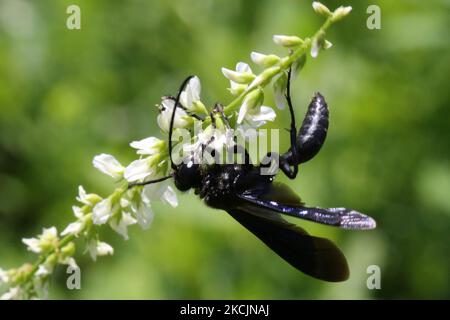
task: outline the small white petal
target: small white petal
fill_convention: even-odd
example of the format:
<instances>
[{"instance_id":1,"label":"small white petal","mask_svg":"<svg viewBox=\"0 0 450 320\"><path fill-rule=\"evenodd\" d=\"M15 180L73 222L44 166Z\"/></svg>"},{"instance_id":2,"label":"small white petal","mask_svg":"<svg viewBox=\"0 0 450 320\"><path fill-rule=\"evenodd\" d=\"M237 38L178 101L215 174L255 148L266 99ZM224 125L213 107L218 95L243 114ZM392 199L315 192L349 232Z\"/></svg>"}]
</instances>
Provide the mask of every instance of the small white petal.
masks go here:
<instances>
[{"instance_id":1,"label":"small white petal","mask_svg":"<svg viewBox=\"0 0 450 320\"><path fill-rule=\"evenodd\" d=\"M275 44L287 47L291 47L301 45L303 42L303 40L296 36L278 35L274 35L273 38L273 40Z\"/></svg>"},{"instance_id":2,"label":"small white petal","mask_svg":"<svg viewBox=\"0 0 450 320\"><path fill-rule=\"evenodd\" d=\"M351 6L345 6L347 7L340 6L340 7L336 9L333 13L333 20L336 21L337 21L343 18L349 14L351 12L352 8Z\"/></svg>"},{"instance_id":3,"label":"small white petal","mask_svg":"<svg viewBox=\"0 0 450 320\"><path fill-rule=\"evenodd\" d=\"M75 221L77 222L70 223L61 233L62 236L69 235L67 234L72 234L76 236L82 231L84 224L80 221Z\"/></svg>"},{"instance_id":4,"label":"small white petal","mask_svg":"<svg viewBox=\"0 0 450 320\"><path fill-rule=\"evenodd\" d=\"M1 268L0 269L0 285L4 283L8 283L10 281L10 277L7 271L6 271Z\"/></svg>"},{"instance_id":5,"label":"small white petal","mask_svg":"<svg viewBox=\"0 0 450 320\"><path fill-rule=\"evenodd\" d=\"M99 225L106 223L108 221L112 214L112 204L110 199L106 198L101 201L94 206L93 211L93 216L92 214L93 219L93 223Z\"/></svg>"},{"instance_id":6,"label":"small white petal","mask_svg":"<svg viewBox=\"0 0 450 320\"><path fill-rule=\"evenodd\" d=\"M154 169L150 167L148 158L143 158L145 159L136 160L131 163L125 168L124 175L125 179L129 182L132 182L146 178L154 172Z\"/></svg>"},{"instance_id":7,"label":"small white petal","mask_svg":"<svg viewBox=\"0 0 450 320\"><path fill-rule=\"evenodd\" d=\"M241 84L247 84L251 82L255 77L255 75L251 73L247 72L239 72L231 70L226 68L222 68L222 72L225 77L234 82Z\"/></svg>"},{"instance_id":8,"label":"small white petal","mask_svg":"<svg viewBox=\"0 0 450 320\"><path fill-rule=\"evenodd\" d=\"M164 145L164 141L156 138L154 137L149 137L138 141L134 141L130 143L130 146L136 149L138 149L137 154L145 155L145 154L149 155L153 155L160 152L161 151L161 147Z\"/></svg>"},{"instance_id":9,"label":"small white petal","mask_svg":"<svg viewBox=\"0 0 450 320\"><path fill-rule=\"evenodd\" d=\"M325 50L329 49L334 45L330 42L331 41L325 40L324 44L324 48Z\"/></svg>"},{"instance_id":10,"label":"small white petal","mask_svg":"<svg viewBox=\"0 0 450 320\"><path fill-rule=\"evenodd\" d=\"M314 11L322 15L327 17L331 15L332 14L331 12L326 6L319 2L315 1L312 4Z\"/></svg>"},{"instance_id":11,"label":"small white petal","mask_svg":"<svg viewBox=\"0 0 450 320\"><path fill-rule=\"evenodd\" d=\"M178 206L178 202L176 193L173 189L172 187L168 186L162 196L162 199L166 202L173 207L177 207Z\"/></svg>"},{"instance_id":12,"label":"small white petal","mask_svg":"<svg viewBox=\"0 0 450 320\"><path fill-rule=\"evenodd\" d=\"M162 99L160 112L157 118L158 125L164 132L168 132L170 128L171 117L174 108L175 102L174 100L169 98ZM182 128L186 127L191 123L186 120L189 118L186 112L181 108L177 108L175 113L174 124L173 124L174 128Z\"/></svg>"},{"instance_id":13,"label":"small white petal","mask_svg":"<svg viewBox=\"0 0 450 320\"><path fill-rule=\"evenodd\" d=\"M112 255L114 251L112 247L113 246L111 246L105 242L100 242L100 240L97 244L96 249L98 257L99 256Z\"/></svg>"},{"instance_id":14,"label":"small white petal","mask_svg":"<svg viewBox=\"0 0 450 320\"><path fill-rule=\"evenodd\" d=\"M27 247L28 250L36 253L40 253L42 250L40 246L40 240L39 240L36 238L23 238L22 241Z\"/></svg>"},{"instance_id":15,"label":"small white petal","mask_svg":"<svg viewBox=\"0 0 450 320\"><path fill-rule=\"evenodd\" d=\"M276 117L276 113L275 112L271 107L265 106L261 106L260 108L260 112L256 114L251 116L252 120L255 121L274 121Z\"/></svg>"},{"instance_id":16,"label":"small white petal","mask_svg":"<svg viewBox=\"0 0 450 320\"><path fill-rule=\"evenodd\" d=\"M128 205L129 207L130 202L129 200L123 197L120 200L120 206L123 208L127 207Z\"/></svg>"},{"instance_id":17,"label":"small white petal","mask_svg":"<svg viewBox=\"0 0 450 320\"><path fill-rule=\"evenodd\" d=\"M283 72L275 81L273 87L274 89L275 103L277 107L278 108L282 110L286 107L285 99L285 95L284 94L286 89L287 83L287 77L286 73Z\"/></svg>"},{"instance_id":18,"label":"small white petal","mask_svg":"<svg viewBox=\"0 0 450 320\"><path fill-rule=\"evenodd\" d=\"M84 214L81 208L77 206L72 206L72 208L74 215L77 219L81 219L84 215Z\"/></svg>"},{"instance_id":19,"label":"small white petal","mask_svg":"<svg viewBox=\"0 0 450 320\"><path fill-rule=\"evenodd\" d=\"M245 116L248 111L248 105L247 101L244 100L244 101L240 109L239 110L237 121L238 124L241 124L244 119Z\"/></svg>"},{"instance_id":20,"label":"small white petal","mask_svg":"<svg viewBox=\"0 0 450 320\"><path fill-rule=\"evenodd\" d=\"M14 288L10 288L9 291L8 291L1 296L0 295L0 300L12 300L19 299L20 297L21 292L20 287L12 287Z\"/></svg>"},{"instance_id":21,"label":"small white petal","mask_svg":"<svg viewBox=\"0 0 450 320\"><path fill-rule=\"evenodd\" d=\"M81 184L78 188L79 194L77 198L76 196L76 200L84 204L89 205L91 204L89 203L91 202L87 201L87 195L85 190Z\"/></svg>"},{"instance_id":22,"label":"small white petal","mask_svg":"<svg viewBox=\"0 0 450 320\"><path fill-rule=\"evenodd\" d=\"M51 270L47 269L47 267L46 266L41 264L42 265L39 265L37 272L36 270L36 275L39 276L46 276L50 274L51 272Z\"/></svg>"},{"instance_id":23,"label":"small white petal","mask_svg":"<svg viewBox=\"0 0 450 320\"><path fill-rule=\"evenodd\" d=\"M248 94L244 99L243 103L239 111L237 121L238 124L241 124L243 120L246 115L247 114L252 112L252 110L255 110L260 107L264 99L264 95L262 89L256 89Z\"/></svg>"},{"instance_id":24,"label":"small white petal","mask_svg":"<svg viewBox=\"0 0 450 320\"><path fill-rule=\"evenodd\" d=\"M238 62L236 65L236 70L237 72L246 73L253 73L250 67L247 63L242 62Z\"/></svg>"},{"instance_id":25,"label":"small white petal","mask_svg":"<svg viewBox=\"0 0 450 320\"><path fill-rule=\"evenodd\" d=\"M317 40L315 38L312 43L311 50L311 55L314 59L315 58L318 56L320 49L320 47Z\"/></svg>"},{"instance_id":26,"label":"small white petal","mask_svg":"<svg viewBox=\"0 0 450 320\"><path fill-rule=\"evenodd\" d=\"M114 230L121 235L122 235L125 240L128 240L128 232L127 227L130 225L136 224L137 220L132 217L128 212L123 212L119 222L117 224L117 220L115 219L110 222L110 225L112 228Z\"/></svg>"},{"instance_id":27,"label":"small white petal","mask_svg":"<svg viewBox=\"0 0 450 320\"><path fill-rule=\"evenodd\" d=\"M196 76L189 81L187 93L190 95L190 99L194 102L200 100L201 86L201 84L199 78Z\"/></svg>"},{"instance_id":28,"label":"small white petal","mask_svg":"<svg viewBox=\"0 0 450 320\"><path fill-rule=\"evenodd\" d=\"M101 154L94 157L93 162L94 167L98 169L100 171L116 179L121 177L123 173L124 168L112 155L106 154Z\"/></svg>"},{"instance_id":29,"label":"small white petal","mask_svg":"<svg viewBox=\"0 0 450 320\"><path fill-rule=\"evenodd\" d=\"M52 226L54 227L47 228L43 228L42 238L46 239L50 239L51 240L57 237L57 231L56 227Z\"/></svg>"},{"instance_id":30,"label":"small white petal","mask_svg":"<svg viewBox=\"0 0 450 320\"><path fill-rule=\"evenodd\" d=\"M256 64L260 65L264 67L268 67L272 66L280 61L280 57L277 56L273 54L267 55L257 52L252 52L251 55L251 60Z\"/></svg>"},{"instance_id":31,"label":"small white petal","mask_svg":"<svg viewBox=\"0 0 450 320\"><path fill-rule=\"evenodd\" d=\"M138 222L143 229L148 229L151 224L153 220L153 212L151 208L150 204L148 204L142 203L139 207L134 209L136 217L138 221Z\"/></svg>"}]
</instances>

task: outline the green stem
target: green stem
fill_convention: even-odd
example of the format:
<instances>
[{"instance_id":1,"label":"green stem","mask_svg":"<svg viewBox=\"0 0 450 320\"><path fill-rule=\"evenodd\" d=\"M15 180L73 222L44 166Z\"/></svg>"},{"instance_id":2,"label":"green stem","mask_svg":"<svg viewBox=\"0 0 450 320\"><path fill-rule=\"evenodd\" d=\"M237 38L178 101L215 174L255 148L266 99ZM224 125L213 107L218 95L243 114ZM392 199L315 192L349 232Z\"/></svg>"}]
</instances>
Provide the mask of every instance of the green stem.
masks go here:
<instances>
[{"instance_id":1,"label":"green stem","mask_svg":"<svg viewBox=\"0 0 450 320\"><path fill-rule=\"evenodd\" d=\"M33 276L37 271L40 265L45 262L47 258L61 248L62 248L67 244L74 239L74 235L70 234L62 238L59 242L58 246L45 254L41 255L37 261L33 264L31 269L24 278L21 282L22 283L26 284Z\"/></svg>"},{"instance_id":2,"label":"green stem","mask_svg":"<svg viewBox=\"0 0 450 320\"><path fill-rule=\"evenodd\" d=\"M284 72L299 58L309 50L313 41L326 31L330 27L333 22L330 16L314 35L311 39L307 38L302 45L291 53L287 58L283 59L277 64L270 68L265 70L255 78L261 79L260 84L255 86L250 86L241 94L227 105L224 108L224 113L229 114L239 107L246 95L247 95L258 87L263 86L271 81L275 76ZM265 72L269 70L273 70L273 72Z\"/></svg>"}]
</instances>

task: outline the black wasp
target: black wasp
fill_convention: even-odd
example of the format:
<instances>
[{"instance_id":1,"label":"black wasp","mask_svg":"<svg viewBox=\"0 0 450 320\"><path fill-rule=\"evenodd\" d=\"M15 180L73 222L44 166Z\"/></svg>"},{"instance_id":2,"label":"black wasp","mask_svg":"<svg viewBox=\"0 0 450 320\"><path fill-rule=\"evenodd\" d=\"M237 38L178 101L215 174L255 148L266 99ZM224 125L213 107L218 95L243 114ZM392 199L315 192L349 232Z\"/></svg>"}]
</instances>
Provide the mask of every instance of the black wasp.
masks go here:
<instances>
[{"instance_id":1,"label":"black wasp","mask_svg":"<svg viewBox=\"0 0 450 320\"><path fill-rule=\"evenodd\" d=\"M281 215L285 215L346 229L357 229L362 230L375 228L376 224L373 219L354 210L343 208L327 208L307 207L291 189L282 183L274 182L274 175L260 175L262 165L256 166L250 163L247 152L243 147L234 146L234 152L243 152L246 160L244 164L217 164L207 165L194 163L193 158L188 158L178 165L174 164L172 157L172 134L176 107L183 108L179 103L181 93L192 76L186 79L181 86L176 99L171 118L169 134L169 149L171 161L172 173L168 176L160 179L142 182L130 186L154 183L174 177L175 186L182 192L193 188L209 207L227 211L230 215L291 265L308 275L322 280L335 282L346 280L349 276L348 264L343 254L337 246L328 239L312 236L298 226L286 221ZM310 103L301 127L297 134L294 111L292 106L290 94L290 69L285 95L291 116L290 139L291 146L287 152L278 157L279 167L291 180L296 177L299 164L306 162L314 157L323 145L327 134L329 111L323 96L319 93L315 94ZM226 117L217 105L212 112L220 112L222 116Z\"/></svg>"}]
</instances>

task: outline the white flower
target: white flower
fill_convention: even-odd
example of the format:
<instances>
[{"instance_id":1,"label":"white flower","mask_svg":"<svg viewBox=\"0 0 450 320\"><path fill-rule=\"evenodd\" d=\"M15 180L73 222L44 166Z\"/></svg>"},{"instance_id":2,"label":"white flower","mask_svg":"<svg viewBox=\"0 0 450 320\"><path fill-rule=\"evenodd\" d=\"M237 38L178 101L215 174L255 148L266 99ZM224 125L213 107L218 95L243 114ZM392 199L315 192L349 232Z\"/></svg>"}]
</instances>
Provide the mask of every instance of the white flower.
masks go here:
<instances>
[{"instance_id":1,"label":"white flower","mask_svg":"<svg viewBox=\"0 0 450 320\"><path fill-rule=\"evenodd\" d=\"M250 72L240 71L236 70L236 71L225 68L221 69L225 77L229 79L229 80L239 84L247 84L251 82L255 78L254 74Z\"/></svg>"},{"instance_id":2,"label":"white flower","mask_svg":"<svg viewBox=\"0 0 450 320\"><path fill-rule=\"evenodd\" d=\"M90 254L92 259L95 261L97 256L99 256L112 255L114 251L112 247L108 244L95 239L91 239L89 242L88 246L88 250Z\"/></svg>"},{"instance_id":3,"label":"white flower","mask_svg":"<svg viewBox=\"0 0 450 320\"><path fill-rule=\"evenodd\" d=\"M175 100L171 98L164 98L161 103L160 112L157 118L158 126L165 132L169 132L171 119L175 103ZM173 127L176 128L184 128L188 126L192 123L192 118L181 108L177 107L174 120Z\"/></svg>"},{"instance_id":4,"label":"white flower","mask_svg":"<svg viewBox=\"0 0 450 320\"><path fill-rule=\"evenodd\" d=\"M150 202L148 198L142 197L142 202L138 204L132 204L131 208L140 226L144 229L148 229L150 225L153 220L153 212L151 208Z\"/></svg>"},{"instance_id":5,"label":"white flower","mask_svg":"<svg viewBox=\"0 0 450 320\"><path fill-rule=\"evenodd\" d=\"M80 185L78 189L79 190L79 194L76 198L76 200L83 204L91 206L92 205L96 203L101 199L98 195L94 194L87 194L84 188Z\"/></svg>"},{"instance_id":6,"label":"white flower","mask_svg":"<svg viewBox=\"0 0 450 320\"><path fill-rule=\"evenodd\" d=\"M125 179L129 182L133 182L139 180L141 180L155 173L155 169L150 160L150 158L145 158L143 159L136 160L130 163L125 169L124 175Z\"/></svg>"},{"instance_id":7,"label":"white flower","mask_svg":"<svg viewBox=\"0 0 450 320\"><path fill-rule=\"evenodd\" d=\"M321 50L325 49L326 50L332 47L332 43L325 39L325 35L323 32L313 39L311 47L311 56L314 58L316 58Z\"/></svg>"},{"instance_id":8,"label":"white flower","mask_svg":"<svg viewBox=\"0 0 450 320\"><path fill-rule=\"evenodd\" d=\"M0 295L0 300L12 300L19 299L21 294L21 292L20 287L12 287L14 288L10 288L9 291L8 291L1 296Z\"/></svg>"},{"instance_id":9,"label":"white flower","mask_svg":"<svg viewBox=\"0 0 450 320\"><path fill-rule=\"evenodd\" d=\"M40 253L49 249L53 248L57 239L57 230L54 226L49 228L44 228L42 234L37 237L39 238L26 238L22 239L22 242L27 245L29 251L35 252L36 253Z\"/></svg>"},{"instance_id":10,"label":"white flower","mask_svg":"<svg viewBox=\"0 0 450 320\"><path fill-rule=\"evenodd\" d=\"M113 246L111 246L105 242L100 242L100 240L97 244L96 251L97 249L97 255L99 256L112 255L114 251L112 247Z\"/></svg>"},{"instance_id":11,"label":"white flower","mask_svg":"<svg viewBox=\"0 0 450 320\"><path fill-rule=\"evenodd\" d=\"M70 234L77 236L83 229L84 225L84 223L80 221L76 221L76 222L71 223L61 232L61 236L64 236Z\"/></svg>"},{"instance_id":12,"label":"white flower","mask_svg":"<svg viewBox=\"0 0 450 320\"><path fill-rule=\"evenodd\" d=\"M260 65L264 67L270 67L274 65L280 61L280 57L277 56L273 54L267 55L257 52L251 52L251 60L256 64Z\"/></svg>"},{"instance_id":13,"label":"white flower","mask_svg":"<svg viewBox=\"0 0 450 320\"><path fill-rule=\"evenodd\" d=\"M78 186L79 194L77 198L76 196L76 200L84 204L89 205L90 205L90 202L88 201L86 192L84 188L80 184L79 188Z\"/></svg>"},{"instance_id":14,"label":"white flower","mask_svg":"<svg viewBox=\"0 0 450 320\"><path fill-rule=\"evenodd\" d=\"M40 264L37 271L36 272L36 276L46 276L52 273L53 269L48 268L48 266L44 264Z\"/></svg>"},{"instance_id":15,"label":"white flower","mask_svg":"<svg viewBox=\"0 0 450 320\"><path fill-rule=\"evenodd\" d=\"M119 219L111 219L110 224L111 228L121 235L122 235L125 240L128 240L128 232L127 227L130 225L136 224L137 220L132 217L129 212L123 212Z\"/></svg>"},{"instance_id":16,"label":"white flower","mask_svg":"<svg viewBox=\"0 0 450 320\"><path fill-rule=\"evenodd\" d=\"M326 17L330 16L332 14L331 12L326 6L319 2L315 1L312 4L314 11Z\"/></svg>"},{"instance_id":17,"label":"white flower","mask_svg":"<svg viewBox=\"0 0 450 320\"><path fill-rule=\"evenodd\" d=\"M248 94L245 98L241 107L239 111L237 122L240 125L244 120L254 127L258 127L262 125L267 121L272 121L276 118L276 114L273 109L267 106L262 106L262 102L264 101L264 95L262 89L257 89L252 92Z\"/></svg>"},{"instance_id":18,"label":"white flower","mask_svg":"<svg viewBox=\"0 0 450 320\"><path fill-rule=\"evenodd\" d=\"M22 241L27 247L28 250L36 253L40 253L42 250L40 246L40 241L36 238L23 238Z\"/></svg>"},{"instance_id":19,"label":"white flower","mask_svg":"<svg viewBox=\"0 0 450 320\"><path fill-rule=\"evenodd\" d=\"M257 108L262 105L264 98L263 92L262 89L257 89L247 94L239 111L237 121L238 124L241 124L248 112L253 108Z\"/></svg>"},{"instance_id":20,"label":"white flower","mask_svg":"<svg viewBox=\"0 0 450 320\"><path fill-rule=\"evenodd\" d=\"M154 137L149 137L138 141L134 141L130 143L130 146L138 150L136 154L145 155L153 155L159 153L163 151L165 146L165 141L159 139Z\"/></svg>"},{"instance_id":21,"label":"white flower","mask_svg":"<svg viewBox=\"0 0 450 320\"><path fill-rule=\"evenodd\" d=\"M92 218L93 218L93 223L99 225L106 223L108 221L112 214L112 205L110 197L102 200L94 206Z\"/></svg>"},{"instance_id":22,"label":"white flower","mask_svg":"<svg viewBox=\"0 0 450 320\"><path fill-rule=\"evenodd\" d=\"M98 169L100 171L116 179L121 178L123 174L124 168L112 155L106 154L101 154L94 157L93 162L94 167Z\"/></svg>"},{"instance_id":23,"label":"white flower","mask_svg":"<svg viewBox=\"0 0 450 320\"><path fill-rule=\"evenodd\" d=\"M285 100L285 94L287 83L287 76L286 72L282 72L277 78L274 82L273 86L274 90L274 94L275 102L276 106L280 109L284 109L286 107Z\"/></svg>"},{"instance_id":24,"label":"white flower","mask_svg":"<svg viewBox=\"0 0 450 320\"><path fill-rule=\"evenodd\" d=\"M178 201L176 193L172 187L170 186L168 186L166 190L164 192L161 198L162 199L171 206L173 207L177 207L178 205Z\"/></svg>"},{"instance_id":25,"label":"white flower","mask_svg":"<svg viewBox=\"0 0 450 320\"><path fill-rule=\"evenodd\" d=\"M74 215L77 219L81 219L84 215L84 214L81 208L77 206L72 206L72 208Z\"/></svg>"},{"instance_id":26,"label":"white flower","mask_svg":"<svg viewBox=\"0 0 450 320\"><path fill-rule=\"evenodd\" d=\"M120 200L120 205L123 209L124 208L130 205L130 203L131 203L129 199L127 199L124 197L123 196Z\"/></svg>"},{"instance_id":27,"label":"white flower","mask_svg":"<svg viewBox=\"0 0 450 320\"><path fill-rule=\"evenodd\" d=\"M144 203L150 204L152 200L156 200L159 199L173 207L176 207L178 204L176 193L170 185L169 187L169 181L166 180L157 184L146 185L143 190L141 196Z\"/></svg>"},{"instance_id":28,"label":"white flower","mask_svg":"<svg viewBox=\"0 0 450 320\"><path fill-rule=\"evenodd\" d=\"M249 120L255 122L255 126L258 127L263 124L267 121L274 121L276 117L276 113L275 112L271 107L265 106L260 106L259 109L254 109L254 111L253 112L249 112L246 116Z\"/></svg>"},{"instance_id":29,"label":"white flower","mask_svg":"<svg viewBox=\"0 0 450 320\"><path fill-rule=\"evenodd\" d=\"M278 35L274 35L273 38L274 43L285 47L294 47L303 44L303 40L300 38L296 36Z\"/></svg>"},{"instance_id":30,"label":"white flower","mask_svg":"<svg viewBox=\"0 0 450 320\"><path fill-rule=\"evenodd\" d=\"M0 285L4 283L8 283L10 279L10 277L7 271L2 269L1 267L0 270Z\"/></svg>"},{"instance_id":31,"label":"white flower","mask_svg":"<svg viewBox=\"0 0 450 320\"><path fill-rule=\"evenodd\" d=\"M250 83L256 78L252 71L249 65L243 62L238 62L236 66L236 71L230 70L222 67L222 72L230 81L230 86L229 91L234 95L238 95L245 91L249 82Z\"/></svg>"},{"instance_id":32,"label":"white flower","mask_svg":"<svg viewBox=\"0 0 450 320\"><path fill-rule=\"evenodd\" d=\"M192 112L207 113L206 109L202 102L200 101L201 85L199 78L196 76L191 78L183 91L180 96L180 103L188 110Z\"/></svg>"}]
</instances>

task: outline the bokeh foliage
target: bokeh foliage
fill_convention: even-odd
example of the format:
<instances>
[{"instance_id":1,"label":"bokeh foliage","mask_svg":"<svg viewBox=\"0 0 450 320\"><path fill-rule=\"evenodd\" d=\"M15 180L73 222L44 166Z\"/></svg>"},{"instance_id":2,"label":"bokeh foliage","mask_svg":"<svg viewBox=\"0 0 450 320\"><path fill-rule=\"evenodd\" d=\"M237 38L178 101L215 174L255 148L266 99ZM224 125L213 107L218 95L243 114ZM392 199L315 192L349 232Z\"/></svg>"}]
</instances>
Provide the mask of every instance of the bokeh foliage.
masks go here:
<instances>
[{"instance_id":1,"label":"bokeh foliage","mask_svg":"<svg viewBox=\"0 0 450 320\"><path fill-rule=\"evenodd\" d=\"M346 253L352 273L350 280L339 284L324 283L300 274L276 256L225 213L208 209L192 194L180 195L180 207L174 210L159 204L154 204L155 220L150 230L130 229L130 241L124 242L117 234L107 233L103 237L115 247L115 255L93 263L86 254L77 256L82 272L82 290L69 291L65 288L66 270L59 270L51 285L50 298L288 298L450 298L450 101L448 85L450 71L449 38L449 1L323 1L331 8L341 5L353 5L353 13L331 29L327 37L336 45L316 59L310 59L300 77L293 83L293 100L300 118L314 90L324 94L331 108L331 123L328 140L317 158L301 167L298 179L288 182L308 204L324 206L344 206L356 208L376 218L379 227L373 232L348 232L309 223L301 223L312 233L333 238ZM111 180L91 167L92 157L101 152L113 153L125 164L135 157L128 142L153 135L159 136L154 105L162 95L175 92L183 78L194 73L202 80L204 101L211 105L215 102L229 102L231 97L224 88L229 84L219 71L222 66L232 68L238 60L248 61L251 50L282 53L271 41L272 34L312 35L323 19L312 11L310 1L290 0L146 1L76 0L50 1L0 0L0 267L14 267L34 258L21 243L21 238L39 233L43 226L55 225L60 228L72 219L70 208L80 183L88 190L105 195L112 190ZM82 29L74 32L65 28L68 4L79 4L82 12ZM368 290L366 286L366 267L373 264L380 265L382 274L382 290ZM366 9L369 4L378 4L382 11L382 30L368 30ZM288 127L288 114L280 112L277 127Z\"/></svg>"}]
</instances>

